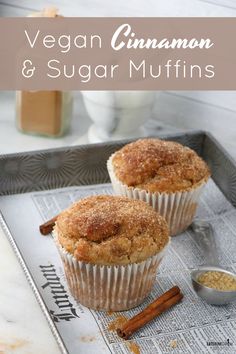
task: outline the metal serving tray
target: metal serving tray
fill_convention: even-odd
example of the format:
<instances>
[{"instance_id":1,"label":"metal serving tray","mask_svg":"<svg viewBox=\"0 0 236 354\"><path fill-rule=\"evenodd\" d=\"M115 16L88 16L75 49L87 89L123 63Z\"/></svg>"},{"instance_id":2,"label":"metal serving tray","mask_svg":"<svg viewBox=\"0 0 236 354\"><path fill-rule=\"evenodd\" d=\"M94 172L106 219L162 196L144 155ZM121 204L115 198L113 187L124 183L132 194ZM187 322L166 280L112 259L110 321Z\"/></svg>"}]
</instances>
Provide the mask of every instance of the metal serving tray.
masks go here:
<instances>
[{"instance_id":1,"label":"metal serving tray","mask_svg":"<svg viewBox=\"0 0 236 354\"><path fill-rule=\"evenodd\" d=\"M91 353L91 344L74 341L72 326L73 319L83 315L89 316L93 319L95 328L99 321L94 312L84 308L80 305L75 303L72 297L68 295L71 311L56 313L58 308L52 302L51 293L53 289L47 286L47 270L53 271L53 265L59 257L55 248L51 246L53 240L49 237L41 237L38 231L38 225L51 216L55 215L60 208L56 211L53 202L51 209L47 207L47 213L44 214L44 197L48 195L50 190L58 189L56 193L63 199L68 198L67 203L86 194L87 188L90 193L102 192L111 193L108 174L106 168L106 161L112 153L123 146L127 141L115 142L71 147L5 155L0 156L0 222L17 256L36 297L45 315L62 352L74 354L79 345L82 353ZM236 207L236 164L230 156L211 134L200 131L181 134L158 136L164 139L177 141L195 150L210 166L213 180L230 203ZM107 343L107 338L98 340L96 354L108 352L121 353L119 346L114 340L113 350ZM60 279L59 286L67 290L62 267L58 266L56 270L56 277ZM35 225L25 228L21 224L26 212L28 217L34 219ZM38 215L31 215L31 204L37 200ZM83 334L83 328L78 323L78 333ZM26 247L27 240L30 240L32 248ZM23 200L25 209L19 207ZM71 189L73 197L67 197ZM96 330L99 334L102 330L97 326ZM37 194L38 191L45 191Z\"/></svg>"},{"instance_id":2,"label":"metal serving tray","mask_svg":"<svg viewBox=\"0 0 236 354\"><path fill-rule=\"evenodd\" d=\"M22 153L9 154L0 156L0 196L66 187L67 186L100 184L109 182L109 177L106 168L106 162L111 154L129 142L129 141L122 141L61 148L44 150ZM221 190L234 206L236 206L236 164L234 160L209 132L195 131L182 134L157 135L158 137L175 141L194 149L207 162L211 169L213 179Z\"/></svg>"}]
</instances>

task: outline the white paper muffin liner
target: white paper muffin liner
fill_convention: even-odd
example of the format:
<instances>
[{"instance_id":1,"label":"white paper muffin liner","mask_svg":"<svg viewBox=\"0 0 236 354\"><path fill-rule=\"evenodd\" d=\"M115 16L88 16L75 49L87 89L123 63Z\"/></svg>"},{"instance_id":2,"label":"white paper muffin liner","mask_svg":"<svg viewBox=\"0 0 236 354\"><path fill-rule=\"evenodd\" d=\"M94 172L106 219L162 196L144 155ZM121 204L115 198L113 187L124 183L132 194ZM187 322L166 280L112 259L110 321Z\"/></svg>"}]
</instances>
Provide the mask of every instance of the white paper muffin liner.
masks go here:
<instances>
[{"instance_id":1,"label":"white paper muffin liner","mask_svg":"<svg viewBox=\"0 0 236 354\"><path fill-rule=\"evenodd\" d=\"M196 212L200 195L204 186L208 182L205 180L195 186L190 190L181 192L171 193L149 192L136 188L128 186L119 181L115 174L112 163L113 154L107 162L107 168L115 194L125 196L131 199L138 199L146 202L154 208L159 214L165 218L169 226L171 236L174 236L183 232L191 224Z\"/></svg>"},{"instance_id":2,"label":"white paper muffin liner","mask_svg":"<svg viewBox=\"0 0 236 354\"><path fill-rule=\"evenodd\" d=\"M125 265L96 265L77 260L61 246L57 240L56 234L54 233L56 244L63 262L66 277L70 291L76 301L87 307L98 310L113 311L121 311L129 309L139 305L149 295L156 277L156 272L167 248L168 244L164 247L162 251L142 262Z\"/></svg>"}]
</instances>

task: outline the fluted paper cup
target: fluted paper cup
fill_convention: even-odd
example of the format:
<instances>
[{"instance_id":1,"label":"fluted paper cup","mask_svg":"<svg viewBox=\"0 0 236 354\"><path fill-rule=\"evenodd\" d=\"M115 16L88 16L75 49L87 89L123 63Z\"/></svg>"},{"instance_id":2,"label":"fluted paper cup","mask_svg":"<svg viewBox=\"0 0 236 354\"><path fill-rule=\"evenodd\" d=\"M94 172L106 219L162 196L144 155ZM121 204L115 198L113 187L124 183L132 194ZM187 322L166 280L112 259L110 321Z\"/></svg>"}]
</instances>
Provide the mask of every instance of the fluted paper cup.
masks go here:
<instances>
[{"instance_id":1,"label":"fluted paper cup","mask_svg":"<svg viewBox=\"0 0 236 354\"><path fill-rule=\"evenodd\" d=\"M67 252L58 242L56 235L55 236L56 244L63 262L66 277L70 291L74 298L83 305L92 309L110 311L123 311L138 306L149 295L156 277L156 272L167 248L168 244L164 247L162 251L142 262L125 265L97 265L76 260L74 256Z\"/></svg>"},{"instance_id":2,"label":"fluted paper cup","mask_svg":"<svg viewBox=\"0 0 236 354\"><path fill-rule=\"evenodd\" d=\"M137 188L128 186L124 184L116 177L112 163L113 154L109 159L107 163L107 168L115 194L125 196L131 199L138 199L146 202L154 208L159 214L165 218L169 226L171 236L174 236L183 232L191 224L196 212L200 195L204 186L207 182L207 179L201 181L190 189L186 191L173 193L161 192L150 192Z\"/></svg>"}]
</instances>

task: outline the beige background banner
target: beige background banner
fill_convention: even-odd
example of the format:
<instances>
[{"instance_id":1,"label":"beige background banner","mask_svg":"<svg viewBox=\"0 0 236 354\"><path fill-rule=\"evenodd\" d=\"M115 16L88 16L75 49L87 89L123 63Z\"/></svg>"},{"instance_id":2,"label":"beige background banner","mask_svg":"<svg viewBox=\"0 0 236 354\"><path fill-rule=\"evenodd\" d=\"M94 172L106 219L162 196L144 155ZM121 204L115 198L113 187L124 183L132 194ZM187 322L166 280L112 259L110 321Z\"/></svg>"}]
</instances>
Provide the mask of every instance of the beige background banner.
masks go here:
<instances>
[{"instance_id":1,"label":"beige background banner","mask_svg":"<svg viewBox=\"0 0 236 354\"><path fill-rule=\"evenodd\" d=\"M236 90L236 43L235 39L236 31L236 18L57 18L53 19L45 18L0 18L0 89L9 90L19 89L30 90L50 90L54 89L65 90L211 90Z\"/></svg>"}]
</instances>

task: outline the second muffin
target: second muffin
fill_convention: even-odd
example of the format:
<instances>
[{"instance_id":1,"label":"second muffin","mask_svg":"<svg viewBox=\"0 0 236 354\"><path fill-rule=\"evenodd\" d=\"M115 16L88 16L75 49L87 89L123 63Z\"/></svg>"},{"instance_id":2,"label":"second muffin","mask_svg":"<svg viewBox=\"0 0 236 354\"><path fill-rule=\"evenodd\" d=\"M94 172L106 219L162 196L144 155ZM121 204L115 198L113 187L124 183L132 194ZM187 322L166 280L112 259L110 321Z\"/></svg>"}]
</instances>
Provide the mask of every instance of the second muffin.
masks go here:
<instances>
[{"instance_id":1,"label":"second muffin","mask_svg":"<svg viewBox=\"0 0 236 354\"><path fill-rule=\"evenodd\" d=\"M170 141L165 141L158 139L141 139L127 145L112 155L108 161L107 165L109 174L116 194L124 195L132 199L139 199L145 201L149 204L165 218L169 225L172 236L180 233L186 229L191 223L196 211L198 201L202 188L206 183L210 175L209 169L206 164L193 150L178 143Z\"/></svg>"},{"instance_id":2,"label":"second muffin","mask_svg":"<svg viewBox=\"0 0 236 354\"><path fill-rule=\"evenodd\" d=\"M149 293L155 280L156 270L162 258L169 240L168 227L165 220L144 202L116 196L102 195L100 196L92 196L81 200L73 205L58 216L54 232L58 248L64 264L66 276L70 289L74 297L84 305L95 309L116 311L129 309L140 304Z\"/></svg>"}]
</instances>

